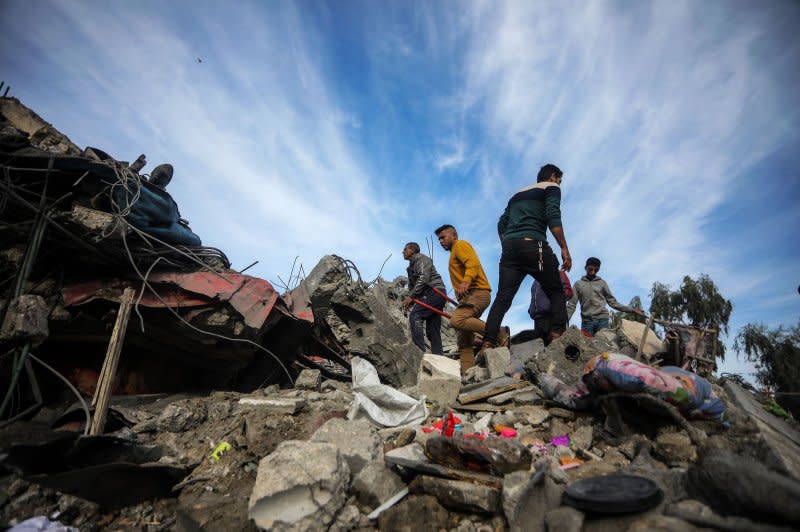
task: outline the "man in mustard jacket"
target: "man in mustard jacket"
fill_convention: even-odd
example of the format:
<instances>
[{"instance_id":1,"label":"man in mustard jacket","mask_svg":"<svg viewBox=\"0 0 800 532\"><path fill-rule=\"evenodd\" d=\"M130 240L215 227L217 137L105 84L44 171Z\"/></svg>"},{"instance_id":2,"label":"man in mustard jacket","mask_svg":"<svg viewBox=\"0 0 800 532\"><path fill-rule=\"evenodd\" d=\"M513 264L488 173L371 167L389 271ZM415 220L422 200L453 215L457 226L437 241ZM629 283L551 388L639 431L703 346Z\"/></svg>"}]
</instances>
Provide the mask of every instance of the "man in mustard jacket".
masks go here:
<instances>
[{"instance_id":1,"label":"man in mustard jacket","mask_svg":"<svg viewBox=\"0 0 800 532\"><path fill-rule=\"evenodd\" d=\"M491 288L481 263L473 247L468 241L458 238L458 233L452 225L446 224L436 229L435 232L442 247L450 252L449 263L450 278L459 304L451 316L451 324L457 332L457 343L460 357L462 377L475 363L473 348L474 333L483 334L485 329L485 323L479 318L491 302ZM506 331L501 331L501 345L508 336Z\"/></svg>"}]
</instances>

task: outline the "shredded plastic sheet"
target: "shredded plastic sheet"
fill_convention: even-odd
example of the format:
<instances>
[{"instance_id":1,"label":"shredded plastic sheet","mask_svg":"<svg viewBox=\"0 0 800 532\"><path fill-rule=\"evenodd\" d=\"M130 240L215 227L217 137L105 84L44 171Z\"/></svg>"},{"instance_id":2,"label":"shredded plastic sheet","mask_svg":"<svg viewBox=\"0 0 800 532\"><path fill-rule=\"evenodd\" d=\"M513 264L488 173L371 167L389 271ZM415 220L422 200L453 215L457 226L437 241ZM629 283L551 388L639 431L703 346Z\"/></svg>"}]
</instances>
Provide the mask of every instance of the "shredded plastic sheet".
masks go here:
<instances>
[{"instance_id":1,"label":"shredded plastic sheet","mask_svg":"<svg viewBox=\"0 0 800 532\"><path fill-rule=\"evenodd\" d=\"M371 363L359 357L354 357L351 361L353 389L354 398L347 416L350 420L365 416L378 426L389 427L421 423L429 416L424 396L417 400L401 392L390 386L381 384L377 371Z\"/></svg>"}]
</instances>

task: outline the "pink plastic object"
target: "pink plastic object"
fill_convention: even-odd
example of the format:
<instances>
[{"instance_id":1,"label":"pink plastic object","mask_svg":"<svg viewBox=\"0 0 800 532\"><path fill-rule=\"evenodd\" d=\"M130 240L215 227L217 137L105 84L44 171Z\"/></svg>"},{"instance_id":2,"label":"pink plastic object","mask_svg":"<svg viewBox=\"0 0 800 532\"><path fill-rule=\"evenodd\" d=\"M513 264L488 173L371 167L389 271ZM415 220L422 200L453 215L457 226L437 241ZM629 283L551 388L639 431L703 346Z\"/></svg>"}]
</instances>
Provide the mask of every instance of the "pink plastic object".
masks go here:
<instances>
[{"instance_id":1,"label":"pink plastic object","mask_svg":"<svg viewBox=\"0 0 800 532\"><path fill-rule=\"evenodd\" d=\"M514 438L517 436L517 432L515 429L511 428L505 428L500 432L500 436L504 438Z\"/></svg>"}]
</instances>

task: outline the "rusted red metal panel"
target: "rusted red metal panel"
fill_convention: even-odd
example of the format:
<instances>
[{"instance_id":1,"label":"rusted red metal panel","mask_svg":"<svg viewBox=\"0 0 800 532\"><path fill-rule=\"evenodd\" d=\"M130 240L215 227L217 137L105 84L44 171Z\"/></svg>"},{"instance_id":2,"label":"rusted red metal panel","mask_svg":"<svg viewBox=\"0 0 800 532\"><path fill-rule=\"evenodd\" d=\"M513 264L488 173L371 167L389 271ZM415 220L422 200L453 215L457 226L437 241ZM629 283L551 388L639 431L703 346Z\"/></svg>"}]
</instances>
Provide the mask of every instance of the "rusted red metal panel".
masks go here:
<instances>
[{"instance_id":1,"label":"rusted red metal panel","mask_svg":"<svg viewBox=\"0 0 800 532\"><path fill-rule=\"evenodd\" d=\"M193 273L158 273L148 276L148 283L158 292L160 299L154 295L149 289L145 291L139 304L148 307L160 307L185 308L203 306L213 306L220 303L227 303L239 313L247 326L258 329L264 324L269 314L274 309L291 316L282 304L275 307L280 297L269 282L263 279L236 273L191 272ZM109 281L93 281L65 287L61 290L65 306L82 304L98 298L114 301L118 301L125 287L132 286L141 292L141 283L127 280L113 280Z\"/></svg>"}]
</instances>

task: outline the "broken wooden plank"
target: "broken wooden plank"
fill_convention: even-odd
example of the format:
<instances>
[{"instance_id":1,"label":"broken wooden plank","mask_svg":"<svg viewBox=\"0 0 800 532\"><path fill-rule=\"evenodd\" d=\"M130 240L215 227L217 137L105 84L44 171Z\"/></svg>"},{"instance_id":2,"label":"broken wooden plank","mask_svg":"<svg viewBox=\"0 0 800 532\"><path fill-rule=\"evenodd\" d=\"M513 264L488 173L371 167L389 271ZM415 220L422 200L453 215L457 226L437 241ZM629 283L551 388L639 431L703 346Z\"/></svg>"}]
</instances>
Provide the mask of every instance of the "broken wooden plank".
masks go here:
<instances>
[{"instance_id":1,"label":"broken wooden plank","mask_svg":"<svg viewBox=\"0 0 800 532\"><path fill-rule=\"evenodd\" d=\"M476 412L502 412L508 409L506 406L494 405L485 402L479 403L473 403L465 405L455 402L450 405L454 410Z\"/></svg>"},{"instance_id":2,"label":"broken wooden plank","mask_svg":"<svg viewBox=\"0 0 800 532\"><path fill-rule=\"evenodd\" d=\"M463 405L471 403L494 396L529 385L528 381L519 380L509 377L501 377L492 380L474 384L463 387L458 397L458 402Z\"/></svg>"},{"instance_id":3,"label":"broken wooden plank","mask_svg":"<svg viewBox=\"0 0 800 532\"><path fill-rule=\"evenodd\" d=\"M401 466L423 473L444 478L459 480L470 481L497 488L502 488L503 479L495 476L469 471L450 468L428 461L389 455L385 455L384 459L386 464Z\"/></svg>"},{"instance_id":4,"label":"broken wooden plank","mask_svg":"<svg viewBox=\"0 0 800 532\"><path fill-rule=\"evenodd\" d=\"M93 403L95 411L89 435L98 435L103 433L109 401L121 351L124 341L135 291L131 287L124 289L115 325L109 343L106 355L101 371Z\"/></svg>"},{"instance_id":5,"label":"broken wooden plank","mask_svg":"<svg viewBox=\"0 0 800 532\"><path fill-rule=\"evenodd\" d=\"M512 400L516 397L523 394L530 394L534 396L537 389L529 384L518 389L513 390L488 398L487 402L494 405L498 405L506 403Z\"/></svg>"}]
</instances>

